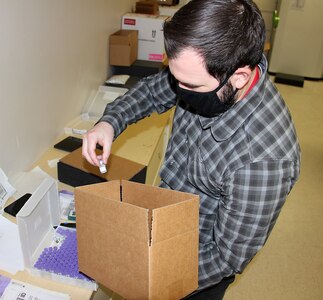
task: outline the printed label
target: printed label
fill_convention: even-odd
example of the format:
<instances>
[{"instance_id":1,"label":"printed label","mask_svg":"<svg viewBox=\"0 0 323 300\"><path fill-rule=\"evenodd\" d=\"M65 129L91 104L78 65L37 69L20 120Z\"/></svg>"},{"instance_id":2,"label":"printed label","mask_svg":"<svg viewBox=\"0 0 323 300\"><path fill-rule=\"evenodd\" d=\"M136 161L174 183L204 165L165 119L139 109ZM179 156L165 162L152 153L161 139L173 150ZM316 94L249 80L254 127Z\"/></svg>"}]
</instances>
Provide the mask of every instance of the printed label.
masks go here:
<instances>
[{"instance_id":1,"label":"printed label","mask_svg":"<svg viewBox=\"0 0 323 300\"><path fill-rule=\"evenodd\" d=\"M158 61L162 61L164 56L163 54L149 54L149 60Z\"/></svg>"},{"instance_id":2,"label":"printed label","mask_svg":"<svg viewBox=\"0 0 323 300\"><path fill-rule=\"evenodd\" d=\"M125 18L124 20L124 24L129 25L135 26L136 24L136 19Z\"/></svg>"}]
</instances>

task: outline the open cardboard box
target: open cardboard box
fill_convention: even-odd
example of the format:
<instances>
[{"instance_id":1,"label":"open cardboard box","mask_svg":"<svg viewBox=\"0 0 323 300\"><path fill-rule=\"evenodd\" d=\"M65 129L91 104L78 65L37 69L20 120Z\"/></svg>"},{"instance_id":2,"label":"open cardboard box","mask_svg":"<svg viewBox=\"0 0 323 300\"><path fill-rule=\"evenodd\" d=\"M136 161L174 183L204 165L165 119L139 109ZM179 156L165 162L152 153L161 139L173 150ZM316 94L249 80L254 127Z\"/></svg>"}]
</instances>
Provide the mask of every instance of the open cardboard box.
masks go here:
<instances>
[{"instance_id":1,"label":"open cardboard box","mask_svg":"<svg viewBox=\"0 0 323 300\"><path fill-rule=\"evenodd\" d=\"M60 159L57 165L58 177L59 181L74 187L119 179L124 179L142 183L144 183L146 178L146 171L147 167L138 163L129 160L110 153L107 166L107 173L101 174L98 167L92 165L85 160L82 155L82 148L78 148L69 154ZM98 155L102 153L101 149L96 151Z\"/></svg>"},{"instance_id":2,"label":"open cardboard box","mask_svg":"<svg viewBox=\"0 0 323 300\"><path fill-rule=\"evenodd\" d=\"M81 271L115 292L127 299L180 299L197 289L198 285L198 269L199 199L197 195L164 189L123 180L117 180L108 182L79 187L75 188L75 200L77 220L77 234L79 267Z\"/></svg>"}]
</instances>

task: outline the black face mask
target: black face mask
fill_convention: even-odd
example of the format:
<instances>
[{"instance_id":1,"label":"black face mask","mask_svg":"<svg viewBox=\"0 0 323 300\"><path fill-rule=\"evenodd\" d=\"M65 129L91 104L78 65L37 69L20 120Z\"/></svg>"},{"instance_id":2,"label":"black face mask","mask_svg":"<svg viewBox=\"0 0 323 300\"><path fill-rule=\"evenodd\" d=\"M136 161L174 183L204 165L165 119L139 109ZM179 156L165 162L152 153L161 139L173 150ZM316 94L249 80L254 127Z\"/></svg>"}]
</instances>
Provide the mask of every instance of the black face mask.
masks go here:
<instances>
[{"instance_id":1,"label":"black face mask","mask_svg":"<svg viewBox=\"0 0 323 300\"><path fill-rule=\"evenodd\" d=\"M189 105L190 108L196 113L204 117L214 117L228 110L234 103L233 99L237 91L237 89L226 99L222 100L218 97L217 92L226 84L230 77L227 77L215 90L208 92L198 92L185 89L181 88L177 83L177 95L179 96L180 100Z\"/></svg>"}]
</instances>

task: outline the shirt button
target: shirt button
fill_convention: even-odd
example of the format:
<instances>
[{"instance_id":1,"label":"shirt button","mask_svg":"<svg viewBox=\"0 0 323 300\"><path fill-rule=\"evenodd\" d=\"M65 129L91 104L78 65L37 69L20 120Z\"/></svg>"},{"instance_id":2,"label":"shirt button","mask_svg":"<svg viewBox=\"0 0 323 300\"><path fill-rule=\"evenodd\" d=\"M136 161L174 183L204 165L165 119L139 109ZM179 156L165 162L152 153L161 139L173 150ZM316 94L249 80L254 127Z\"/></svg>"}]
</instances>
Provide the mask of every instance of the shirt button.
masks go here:
<instances>
[{"instance_id":1,"label":"shirt button","mask_svg":"<svg viewBox=\"0 0 323 300\"><path fill-rule=\"evenodd\" d=\"M173 165L174 163L174 161L172 161L171 160L170 165Z\"/></svg>"}]
</instances>

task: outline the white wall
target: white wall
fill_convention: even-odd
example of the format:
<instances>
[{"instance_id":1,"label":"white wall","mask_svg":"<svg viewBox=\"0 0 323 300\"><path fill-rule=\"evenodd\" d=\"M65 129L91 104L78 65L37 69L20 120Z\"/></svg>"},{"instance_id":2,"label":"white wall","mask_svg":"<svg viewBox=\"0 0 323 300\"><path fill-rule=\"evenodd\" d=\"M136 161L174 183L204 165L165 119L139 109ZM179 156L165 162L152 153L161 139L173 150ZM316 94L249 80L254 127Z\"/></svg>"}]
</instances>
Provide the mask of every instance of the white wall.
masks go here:
<instances>
[{"instance_id":1,"label":"white wall","mask_svg":"<svg viewBox=\"0 0 323 300\"><path fill-rule=\"evenodd\" d=\"M64 125L79 114L91 91L99 86L106 79L108 66L108 36L120 28L122 14L131 10L134 0L21 0L0 0L0 139L1 143L0 154L0 166L9 177L18 171L26 170L54 141L56 136L63 131Z\"/></svg>"}]
</instances>

